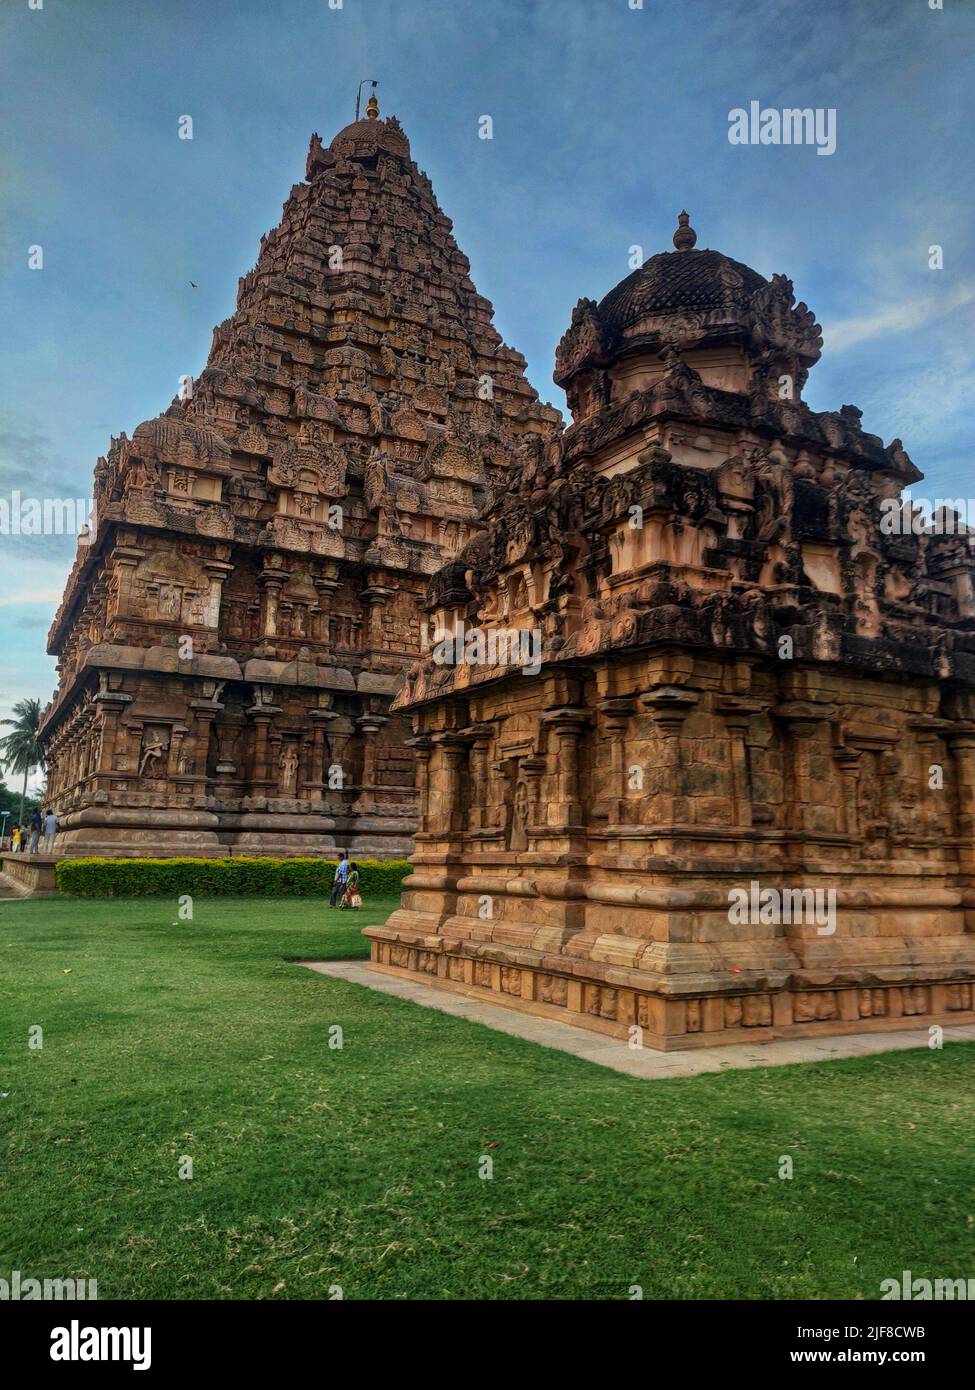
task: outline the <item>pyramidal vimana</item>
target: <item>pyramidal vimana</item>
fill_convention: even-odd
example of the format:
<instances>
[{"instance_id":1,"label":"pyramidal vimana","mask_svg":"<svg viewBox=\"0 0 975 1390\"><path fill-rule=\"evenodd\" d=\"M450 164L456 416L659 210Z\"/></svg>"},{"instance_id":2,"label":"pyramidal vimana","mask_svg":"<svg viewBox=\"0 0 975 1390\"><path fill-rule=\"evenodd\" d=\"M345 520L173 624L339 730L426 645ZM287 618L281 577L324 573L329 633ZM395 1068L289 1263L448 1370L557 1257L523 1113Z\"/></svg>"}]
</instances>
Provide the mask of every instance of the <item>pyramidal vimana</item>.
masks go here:
<instances>
[{"instance_id":1,"label":"pyramidal vimana","mask_svg":"<svg viewBox=\"0 0 975 1390\"><path fill-rule=\"evenodd\" d=\"M42 725L51 797L61 816L60 850L76 853L321 853L340 845L359 853L400 854L409 849L417 815L409 719L390 712L390 697L402 667L418 653L420 603L428 578L472 536L480 510L520 471L524 445L555 439L562 419L526 382L524 357L502 343L464 257L396 118L381 119L373 96L366 117L343 129L327 147L312 136L304 182L293 187L278 227L263 239L256 267L240 280L236 311L215 330L209 358L186 399L116 440L94 469L95 535L80 550L48 639L58 659L59 685Z\"/></svg>"}]
</instances>

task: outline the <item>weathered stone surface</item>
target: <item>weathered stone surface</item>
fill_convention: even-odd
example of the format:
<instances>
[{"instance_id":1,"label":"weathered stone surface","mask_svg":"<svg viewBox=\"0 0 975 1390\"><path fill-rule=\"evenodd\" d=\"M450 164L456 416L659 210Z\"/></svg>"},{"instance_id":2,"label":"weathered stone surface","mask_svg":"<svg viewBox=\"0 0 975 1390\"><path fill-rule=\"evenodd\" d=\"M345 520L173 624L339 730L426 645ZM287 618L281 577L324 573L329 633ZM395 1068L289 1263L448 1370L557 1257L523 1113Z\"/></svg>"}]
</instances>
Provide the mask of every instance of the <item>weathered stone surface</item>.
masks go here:
<instances>
[{"instance_id":1,"label":"weathered stone surface","mask_svg":"<svg viewBox=\"0 0 975 1390\"><path fill-rule=\"evenodd\" d=\"M397 122L372 116L341 131L328 149L312 137L305 182L292 189L280 225L263 240L257 266L240 281L236 312L215 330L210 357L189 398L116 440L95 469L96 528L80 551L48 641L59 660L59 687L42 723L51 798L62 816L58 848L66 852L225 853L234 848L289 853L345 846L360 852L403 853L416 823L408 721L388 709L397 672L420 650L418 603L428 577L476 531L476 515L504 482L523 441L552 438L560 418L526 383L523 357L502 343L462 255Z\"/></svg>"},{"instance_id":2,"label":"weathered stone surface","mask_svg":"<svg viewBox=\"0 0 975 1390\"><path fill-rule=\"evenodd\" d=\"M649 1046L669 1047L898 1026L972 1017L975 940L975 608L970 534L887 534L884 505L921 477L902 448L863 432L856 407L815 414L801 398L807 371L820 356L819 326L782 276L768 281L718 253L694 251L694 234L682 218L676 252L655 256L601 303L581 303L556 357L575 420L561 441L537 441L517 482L482 518L483 529L430 580L428 656L410 668L392 708L412 714L421 803L417 847L402 906L385 926L368 928L375 968L407 968L413 940L473 967L445 974L446 986L493 991L501 1002L626 1036L634 1018ZM732 913L731 889L824 894L820 921L811 896L795 898L795 914ZM464 632L462 661L442 641ZM511 967L521 972L518 992L503 983Z\"/></svg>"}]
</instances>

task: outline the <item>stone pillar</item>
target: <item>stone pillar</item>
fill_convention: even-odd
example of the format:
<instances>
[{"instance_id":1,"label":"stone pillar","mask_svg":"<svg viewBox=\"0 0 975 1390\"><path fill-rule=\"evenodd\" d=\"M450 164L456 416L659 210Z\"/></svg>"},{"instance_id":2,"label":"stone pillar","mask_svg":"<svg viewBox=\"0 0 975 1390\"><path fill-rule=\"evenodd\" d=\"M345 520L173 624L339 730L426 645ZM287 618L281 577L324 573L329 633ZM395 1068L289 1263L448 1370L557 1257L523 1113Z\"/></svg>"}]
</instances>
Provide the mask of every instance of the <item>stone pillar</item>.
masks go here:
<instances>
[{"instance_id":1,"label":"stone pillar","mask_svg":"<svg viewBox=\"0 0 975 1390\"><path fill-rule=\"evenodd\" d=\"M457 732L446 732L433 735L433 741L440 750L442 761L440 782L441 804L437 818L437 829L447 836L463 831L466 812L462 800L463 773L468 754L468 744Z\"/></svg>"},{"instance_id":2,"label":"stone pillar","mask_svg":"<svg viewBox=\"0 0 975 1390\"><path fill-rule=\"evenodd\" d=\"M261 634L264 638L277 636L277 616L280 594L288 576L282 569L268 565L261 571L259 579L263 593L261 621Z\"/></svg>"},{"instance_id":3,"label":"stone pillar","mask_svg":"<svg viewBox=\"0 0 975 1390\"><path fill-rule=\"evenodd\" d=\"M120 717L126 706L132 701L133 697L120 691L98 691L94 697L96 708L101 710L101 741L99 757L95 772L99 783L104 778L107 784L103 789L108 790L107 781L113 772L117 736Z\"/></svg>"},{"instance_id":4,"label":"stone pillar","mask_svg":"<svg viewBox=\"0 0 975 1390\"><path fill-rule=\"evenodd\" d=\"M784 777L788 798L785 805L784 823L786 828L800 832L805 830L808 799L807 755L803 744L815 734L815 726L797 721L790 721L785 724L787 744L784 762Z\"/></svg>"},{"instance_id":5,"label":"stone pillar","mask_svg":"<svg viewBox=\"0 0 975 1390\"><path fill-rule=\"evenodd\" d=\"M418 795L418 833L427 834L430 828L430 761L434 746L432 739L424 733L406 741L406 746L413 748L415 753L415 784Z\"/></svg>"},{"instance_id":6,"label":"stone pillar","mask_svg":"<svg viewBox=\"0 0 975 1390\"><path fill-rule=\"evenodd\" d=\"M301 793L314 803L321 802L325 785L325 725L339 718L334 711L317 708L307 710L308 717L312 724L312 732L310 738L310 747L306 761L307 772L302 784Z\"/></svg>"},{"instance_id":7,"label":"stone pillar","mask_svg":"<svg viewBox=\"0 0 975 1390\"><path fill-rule=\"evenodd\" d=\"M486 797L489 778L488 757L493 727L489 722L470 726L461 732L469 741L469 775L471 788L470 805L467 812L467 827L473 831L481 830L489 824Z\"/></svg>"},{"instance_id":8,"label":"stone pillar","mask_svg":"<svg viewBox=\"0 0 975 1390\"><path fill-rule=\"evenodd\" d=\"M948 735L946 740L954 761L958 811L959 863L967 870L975 869L975 724L961 727L956 726L956 731Z\"/></svg>"},{"instance_id":9,"label":"stone pillar","mask_svg":"<svg viewBox=\"0 0 975 1390\"><path fill-rule=\"evenodd\" d=\"M307 776L302 790L310 801L321 801L321 763L324 757L325 747L325 735L322 725L316 722L312 736L312 755L307 762Z\"/></svg>"},{"instance_id":10,"label":"stone pillar","mask_svg":"<svg viewBox=\"0 0 975 1390\"><path fill-rule=\"evenodd\" d=\"M216 631L219 629L222 588L224 582L233 571L234 566L226 562L214 560L207 560L204 566L209 579L209 598L207 618L207 625Z\"/></svg>"},{"instance_id":11,"label":"stone pillar","mask_svg":"<svg viewBox=\"0 0 975 1390\"><path fill-rule=\"evenodd\" d=\"M388 598L396 591L383 585L374 584L360 591L358 598L367 611L363 646L365 650L383 651L385 645L384 638L383 614Z\"/></svg>"},{"instance_id":12,"label":"stone pillar","mask_svg":"<svg viewBox=\"0 0 975 1390\"><path fill-rule=\"evenodd\" d=\"M626 737L631 717L636 708L634 699L608 697L599 701L598 709L602 718L597 730L600 741L605 736L609 749L608 766L605 770L606 786L606 795L600 799L595 808L600 816L604 815L611 827L621 824L627 803L628 773L626 762Z\"/></svg>"},{"instance_id":13,"label":"stone pillar","mask_svg":"<svg viewBox=\"0 0 975 1390\"><path fill-rule=\"evenodd\" d=\"M946 565L941 570L939 578L951 581L959 616L963 620L975 617L975 582L970 559L964 554L956 561Z\"/></svg>"},{"instance_id":14,"label":"stone pillar","mask_svg":"<svg viewBox=\"0 0 975 1390\"><path fill-rule=\"evenodd\" d=\"M132 602L132 582L135 570L145 555L145 550L132 546L117 546L112 554L112 564L115 578L114 603L109 602L106 619L110 621L116 617L125 617L131 612Z\"/></svg>"},{"instance_id":15,"label":"stone pillar","mask_svg":"<svg viewBox=\"0 0 975 1390\"><path fill-rule=\"evenodd\" d=\"M189 726L179 720L175 720L170 725L169 747L167 757L167 782L173 782L179 778L185 780L187 776L193 776L193 772L180 774L179 767L183 743L186 735L189 731ZM191 741L194 751L191 755L195 765L195 736ZM187 790L183 787L179 787L180 792Z\"/></svg>"},{"instance_id":16,"label":"stone pillar","mask_svg":"<svg viewBox=\"0 0 975 1390\"><path fill-rule=\"evenodd\" d=\"M266 793L269 798L280 798L284 795L280 786L282 774L281 761L284 743L282 731L274 726L268 729L266 752Z\"/></svg>"},{"instance_id":17,"label":"stone pillar","mask_svg":"<svg viewBox=\"0 0 975 1390\"><path fill-rule=\"evenodd\" d=\"M786 736L784 780L786 792L791 791L791 797L786 803L785 828L803 835L810 826L812 803L810 793L809 764L809 741L815 737L824 721L832 719L836 716L835 706L809 701L787 701L774 707L771 712L784 728Z\"/></svg>"},{"instance_id":18,"label":"stone pillar","mask_svg":"<svg viewBox=\"0 0 975 1390\"><path fill-rule=\"evenodd\" d=\"M337 568L332 562L326 565L326 572L314 579L314 585L318 593L318 601L319 615L316 636L317 640L327 645L331 645L331 609L335 592L340 585L336 576Z\"/></svg>"},{"instance_id":19,"label":"stone pillar","mask_svg":"<svg viewBox=\"0 0 975 1390\"><path fill-rule=\"evenodd\" d=\"M75 730L73 726L67 731L66 742L66 762L69 786L73 789L76 787L78 779L77 750L77 744Z\"/></svg>"},{"instance_id":20,"label":"stone pillar","mask_svg":"<svg viewBox=\"0 0 975 1390\"><path fill-rule=\"evenodd\" d=\"M463 793L469 749L467 742L457 737L446 743L444 750L447 763L448 808L447 827L450 832L455 833L463 831L466 819L466 810Z\"/></svg>"},{"instance_id":21,"label":"stone pillar","mask_svg":"<svg viewBox=\"0 0 975 1390\"><path fill-rule=\"evenodd\" d=\"M316 738L320 748L323 740L320 728L306 728L299 733L298 742L298 761L292 794L295 799L311 800L309 784L312 779Z\"/></svg>"},{"instance_id":22,"label":"stone pillar","mask_svg":"<svg viewBox=\"0 0 975 1390\"><path fill-rule=\"evenodd\" d=\"M555 741L554 758L557 793L555 804L551 809L550 824L569 829L582 829L586 820L581 798L579 743L585 728L591 721L591 714L587 709L579 707L564 707L560 709L547 711L542 716L542 723L548 726Z\"/></svg>"},{"instance_id":23,"label":"stone pillar","mask_svg":"<svg viewBox=\"0 0 975 1390\"><path fill-rule=\"evenodd\" d=\"M860 833L857 797L857 779L862 750L850 748L842 748L833 755L839 770L841 790L840 819L841 832L853 838L858 838Z\"/></svg>"},{"instance_id":24,"label":"stone pillar","mask_svg":"<svg viewBox=\"0 0 975 1390\"><path fill-rule=\"evenodd\" d=\"M207 765L209 753L211 730L218 714L225 708L222 704L211 701L191 700L190 705L195 712L194 733L195 745L192 776L195 782L194 791L196 795L205 796L207 787Z\"/></svg>"},{"instance_id":25,"label":"stone pillar","mask_svg":"<svg viewBox=\"0 0 975 1390\"><path fill-rule=\"evenodd\" d=\"M751 717L763 709L762 702L744 697L727 696L718 698L715 706L724 716L725 724L729 734L732 812L732 825L737 828L750 829L753 824L753 805L748 746L748 739Z\"/></svg>"},{"instance_id":26,"label":"stone pillar","mask_svg":"<svg viewBox=\"0 0 975 1390\"><path fill-rule=\"evenodd\" d=\"M217 753L216 778L218 785L218 795L225 796L231 794L227 784L238 772L238 767L234 759L237 755L234 751L235 736L239 737L240 727L236 720L230 722L218 720L216 728L218 747Z\"/></svg>"},{"instance_id":27,"label":"stone pillar","mask_svg":"<svg viewBox=\"0 0 975 1390\"><path fill-rule=\"evenodd\" d=\"M520 760L518 775L524 779L528 792L528 803L526 817L526 830L528 834L528 849L532 848L531 828L538 826L541 814L540 805L541 780L547 769L547 760L539 755Z\"/></svg>"},{"instance_id":28,"label":"stone pillar","mask_svg":"<svg viewBox=\"0 0 975 1390\"><path fill-rule=\"evenodd\" d=\"M253 796L265 796L268 776L268 735L273 715L263 707L258 709L253 708L248 711L254 726L254 738L250 785L250 791Z\"/></svg>"},{"instance_id":29,"label":"stone pillar","mask_svg":"<svg viewBox=\"0 0 975 1390\"><path fill-rule=\"evenodd\" d=\"M60 788L60 774L57 755L54 743L50 741L47 745L47 753L46 760L48 793L53 803L57 801Z\"/></svg>"},{"instance_id":30,"label":"stone pillar","mask_svg":"<svg viewBox=\"0 0 975 1390\"><path fill-rule=\"evenodd\" d=\"M346 754L354 729L352 722L347 716L337 715L334 722L327 720L328 762L324 769L323 784L323 794L327 808L334 812L340 812L344 805L342 794L352 785L351 770ZM342 787L331 787L332 771L333 767L338 767L342 774Z\"/></svg>"},{"instance_id":31,"label":"stone pillar","mask_svg":"<svg viewBox=\"0 0 975 1390\"><path fill-rule=\"evenodd\" d=\"M640 702L652 716L661 738L661 769L664 775L663 797L665 804L659 821L666 825L686 822L691 815L685 797L681 740L681 731L684 721L699 701L699 693L685 686L664 685L640 696Z\"/></svg>"},{"instance_id":32,"label":"stone pillar","mask_svg":"<svg viewBox=\"0 0 975 1390\"><path fill-rule=\"evenodd\" d=\"M356 728L362 737L363 745L363 757L360 787L363 791L367 789L373 790L376 785L376 735L388 720L386 716L372 715L364 715L355 720Z\"/></svg>"},{"instance_id":33,"label":"stone pillar","mask_svg":"<svg viewBox=\"0 0 975 1390\"><path fill-rule=\"evenodd\" d=\"M56 786L58 797L62 798L66 795L69 785L68 781L67 750L63 732L59 732L57 739L56 764Z\"/></svg>"}]
</instances>

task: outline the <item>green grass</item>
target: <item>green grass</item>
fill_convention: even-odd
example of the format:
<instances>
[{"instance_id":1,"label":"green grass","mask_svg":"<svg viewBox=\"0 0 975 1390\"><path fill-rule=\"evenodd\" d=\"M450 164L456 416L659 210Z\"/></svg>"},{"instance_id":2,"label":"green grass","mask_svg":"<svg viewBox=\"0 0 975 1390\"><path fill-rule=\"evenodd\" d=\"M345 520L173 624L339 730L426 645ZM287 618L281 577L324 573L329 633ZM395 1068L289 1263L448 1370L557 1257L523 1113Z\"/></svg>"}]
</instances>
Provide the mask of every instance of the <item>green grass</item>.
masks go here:
<instances>
[{"instance_id":1,"label":"green grass","mask_svg":"<svg viewBox=\"0 0 975 1390\"><path fill-rule=\"evenodd\" d=\"M178 922L175 903L150 900L8 902L0 911L0 1173L0 1276L97 1278L100 1298L325 1298L334 1284L349 1298L625 1298L636 1283L647 1297L877 1298L882 1278L972 1276L975 1046L962 1044L862 1059L646 1083L302 968L293 959L364 956L361 926L387 916L391 900L349 915L306 900L196 900L193 922ZM44 1027L43 1050L27 1048L32 1024ZM781 1154L796 1164L792 1181L778 1178ZM178 1178L180 1155L194 1159L193 1179ZM477 1176L484 1154L494 1158L493 1180ZM343 1029L343 1050L329 1049L329 1028Z\"/></svg>"}]
</instances>

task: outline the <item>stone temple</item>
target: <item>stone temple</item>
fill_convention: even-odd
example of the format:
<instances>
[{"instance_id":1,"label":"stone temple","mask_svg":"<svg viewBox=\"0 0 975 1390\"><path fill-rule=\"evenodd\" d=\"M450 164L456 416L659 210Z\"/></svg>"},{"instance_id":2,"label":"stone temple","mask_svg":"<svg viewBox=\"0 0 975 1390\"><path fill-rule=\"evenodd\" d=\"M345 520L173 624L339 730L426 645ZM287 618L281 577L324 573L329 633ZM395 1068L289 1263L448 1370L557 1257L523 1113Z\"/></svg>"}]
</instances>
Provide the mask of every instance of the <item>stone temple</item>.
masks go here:
<instances>
[{"instance_id":1,"label":"stone temple","mask_svg":"<svg viewBox=\"0 0 975 1390\"><path fill-rule=\"evenodd\" d=\"M374 97L365 116L340 132L327 148L313 135L304 181L293 188L279 227L263 240L257 264L240 282L235 314L216 329L206 369L165 413L115 440L95 471L96 521L79 552L48 641L59 662L59 686L42 722L50 799L61 815L63 853L318 853L341 845L357 853L397 854L411 848L416 812L409 720L388 707L398 674L420 649L419 601L429 578L474 533L476 516L519 465L519 449L555 438L562 418L527 385L522 357L502 343L444 217L396 119L381 120Z\"/></svg>"},{"instance_id":2,"label":"stone temple","mask_svg":"<svg viewBox=\"0 0 975 1390\"><path fill-rule=\"evenodd\" d=\"M855 406L816 414L801 398L808 371L820 357L820 328L785 276L766 278L715 250L700 250L684 213L671 251L655 255L598 303L581 300L557 351L555 379L566 391L574 422L560 439L532 438L529 457L460 554L433 576L425 604L429 640L392 707L413 717L420 801L417 847L401 907L384 926L368 927L373 967L664 1049L972 1021L975 972L975 605L971 535L949 523L918 530L898 496L921 476L902 447L865 432Z\"/></svg>"}]
</instances>

